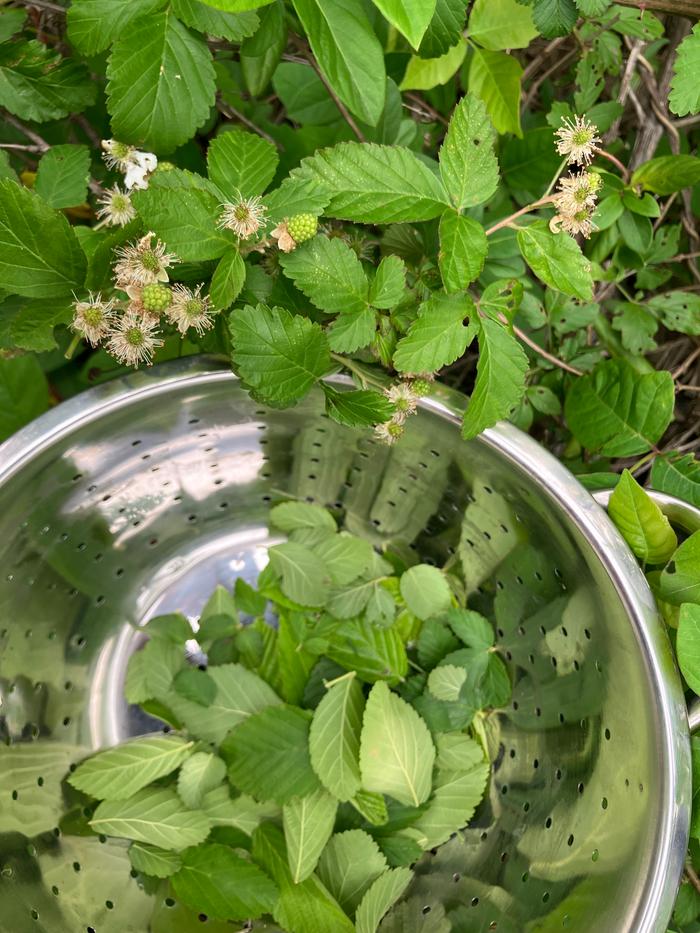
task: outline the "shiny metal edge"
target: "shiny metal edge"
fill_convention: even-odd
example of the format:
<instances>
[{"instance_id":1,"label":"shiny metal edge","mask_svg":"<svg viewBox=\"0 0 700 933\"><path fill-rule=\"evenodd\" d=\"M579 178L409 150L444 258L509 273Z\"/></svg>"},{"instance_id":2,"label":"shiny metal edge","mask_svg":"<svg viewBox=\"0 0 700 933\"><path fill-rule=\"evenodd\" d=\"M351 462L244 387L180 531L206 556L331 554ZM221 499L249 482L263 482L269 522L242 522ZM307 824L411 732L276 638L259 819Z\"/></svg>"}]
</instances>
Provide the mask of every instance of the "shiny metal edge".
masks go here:
<instances>
[{"instance_id":1,"label":"shiny metal edge","mask_svg":"<svg viewBox=\"0 0 700 933\"><path fill-rule=\"evenodd\" d=\"M653 596L635 559L605 511L563 465L533 439L505 421L483 432L477 440L498 452L523 473L567 514L602 562L631 618L657 698L657 729L662 738L658 749L661 810L667 816L657 828L656 839L648 873L626 928L616 933L664 933L671 915L687 849L692 794L688 721L681 685L675 669L670 643L659 623ZM110 407L160 395L176 385L199 385L237 378L220 357L198 356L166 362L150 370L137 371L87 390L44 414L0 445L0 483L5 482L27 461L82 424L92 422ZM460 393L437 385L432 395L421 400L420 407L435 413L459 427L467 399ZM349 377L331 376L331 381L350 384Z\"/></svg>"}]
</instances>

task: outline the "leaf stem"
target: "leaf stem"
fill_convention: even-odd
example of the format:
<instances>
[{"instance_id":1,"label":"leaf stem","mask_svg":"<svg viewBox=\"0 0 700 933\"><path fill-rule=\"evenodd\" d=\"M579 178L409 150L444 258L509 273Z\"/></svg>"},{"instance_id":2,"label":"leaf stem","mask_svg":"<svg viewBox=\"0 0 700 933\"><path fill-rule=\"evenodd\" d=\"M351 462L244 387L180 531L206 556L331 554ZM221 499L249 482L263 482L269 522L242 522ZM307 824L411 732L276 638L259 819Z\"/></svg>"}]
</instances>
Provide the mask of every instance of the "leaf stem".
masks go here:
<instances>
[{"instance_id":1,"label":"leaf stem","mask_svg":"<svg viewBox=\"0 0 700 933\"><path fill-rule=\"evenodd\" d=\"M598 155L606 159L616 166L620 171L626 183L629 179L629 170L622 162L613 155L605 150L597 148L593 151Z\"/></svg>"},{"instance_id":2,"label":"leaf stem","mask_svg":"<svg viewBox=\"0 0 700 933\"><path fill-rule=\"evenodd\" d=\"M331 358L338 363L356 375L364 388L369 384L383 390L386 385L379 380L375 380L366 372L355 366L353 361L345 356L331 352Z\"/></svg>"},{"instance_id":3,"label":"leaf stem","mask_svg":"<svg viewBox=\"0 0 700 933\"><path fill-rule=\"evenodd\" d=\"M565 157L560 164L549 184L543 196L544 198L548 197L551 193L554 187L562 172L568 163L568 157Z\"/></svg>"},{"instance_id":4,"label":"leaf stem","mask_svg":"<svg viewBox=\"0 0 700 933\"><path fill-rule=\"evenodd\" d=\"M654 449L638 460L632 466L628 468L630 473L634 474L638 471L657 455L658 451L657 449Z\"/></svg>"},{"instance_id":5,"label":"leaf stem","mask_svg":"<svg viewBox=\"0 0 700 933\"><path fill-rule=\"evenodd\" d=\"M527 213L551 203L554 199L550 196L546 196L522 208L505 218L499 221L484 232L488 236L502 228L510 225L513 220Z\"/></svg>"},{"instance_id":6,"label":"leaf stem","mask_svg":"<svg viewBox=\"0 0 700 933\"><path fill-rule=\"evenodd\" d=\"M72 359L74 353L77 348L80 345L82 337L79 334L75 334L64 354L65 358L68 360Z\"/></svg>"}]
</instances>

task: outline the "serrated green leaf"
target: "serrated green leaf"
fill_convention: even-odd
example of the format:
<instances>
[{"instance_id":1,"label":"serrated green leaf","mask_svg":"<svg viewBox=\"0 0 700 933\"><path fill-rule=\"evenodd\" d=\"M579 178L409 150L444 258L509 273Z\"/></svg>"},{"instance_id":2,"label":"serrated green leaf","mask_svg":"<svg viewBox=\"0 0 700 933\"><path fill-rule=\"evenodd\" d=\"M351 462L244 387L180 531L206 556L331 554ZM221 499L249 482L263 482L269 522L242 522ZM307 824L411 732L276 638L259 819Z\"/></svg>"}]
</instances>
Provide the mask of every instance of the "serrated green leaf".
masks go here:
<instances>
[{"instance_id":1,"label":"serrated green leaf","mask_svg":"<svg viewBox=\"0 0 700 933\"><path fill-rule=\"evenodd\" d=\"M695 506L700 508L700 463L691 452L685 455L671 454L655 457L652 467L650 481L652 487L657 490L677 497Z\"/></svg>"},{"instance_id":2,"label":"serrated green leaf","mask_svg":"<svg viewBox=\"0 0 700 933\"><path fill-rule=\"evenodd\" d=\"M289 404L303 397L317 380L329 371L331 363L327 339L319 326L307 319L281 308L268 308L262 304L255 307L247 306L232 313L229 320L232 343L232 360L244 381L253 388L260 398L271 403Z\"/></svg>"},{"instance_id":3,"label":"serrated green leaf","mask_svg":"<svg viewBox=\"0 0 700 933\"><path fill-rule=\"evenodd\" d=\"M366 307L359 313L349 314L341 313L332 323L328 333L329 346L334 352L347 353L353 353L357 350L367 346L374 339L377 328L377 315L371 307Z\"/></svg>"},{"instance_id":4,"label":"serrated green leaf","mask_svg":"<svg viewBox=\"0 0 700 933\"><path fill-rule=\"evenodd\" d=\"M207 708L214 702L217 692L217 685L208 673L197 668L187 667L177 673L173 679L173 688L179 696L200 706Z\"/></svg>"},{"instance_id":5,"label":"serrated green leaf","mask_svg":"<svg viewBox=\"0 0 700 933\"><path fill-rule=\"evenodd\" d=\"M68 779L75 788L95 798L106 800L125 800L155 781L175 770L191 755L194 744L178 736L171 735L135 739L99 753L84 761Z\"/></svg>"},{"instance_id":6,"label":"serrated green leaf","mask_svg":"<svg viewBox=\"0 0 700 933\"><path fill-rule=\"evenodd\" d=\"M676 653L678 658L679 666L687 684L696 693L700 692L700 606L692 603L686 603L680 606L679 620L676 641Z\"/></svg>"},{"instance_id":7,"label":"serrated green leaf","mask_svg":"<svg viewBox=\"0 0 700 933\"><path fill-rule=\"evenodd\" d=\"M401 594L411 612L419 619L424 620L444 612L449 609L452 603L451 591L443 572L436 567L425 564L418 564L408 569L401 577L400 582Z\"/></svg>"},{"instance_id":8,"label":"serrated green leaf","mask_svg":"<svg viewBox=\"0 0 700 933\"><path fill-rule=\"evenodd\" d=\"M418 659L424 668L433 668L447 654L458 647L458 642L451 631L440 619L428 619L423 624L417 640Z\"/></svg>"},{"instance_id":9,"label":"serrated green leaf","mask_svg":"<svg viewBox=\"0 0 700 933\"><path fill-rule=\"evenodd\" d=\"M313 180L317 189L330 199L324 213L329 216L362 223L389 223L422 221L438 216L449 202L447 193L434 173L409 150L405 148L347 142L318 152L312 157L304 159L300 167L291 173L290 179Z\"/></svg>"},{"instance_id":10,"label":"serrated green leaf","mask_svg":"<svg viewBox=\"0 0 700 933\"><path fill-rule=\"evenodd\" d=\"M331 577L323 559L305 546L290 541L270 548L268 552L271 566L280 579L280 587L285 595L296 603L304 606L319 607L325 604L330 588Z\"/></svg>"},{"instance_id":11,"label":"serrated green leaf","mask_svg":"<svg viewBox=\"0 0 700 933\"><path fill-rule=\"evenodd\" d=\"M318 876L348 915L352 916L368 888L388 867L386 860L373 838L367 833L358 829L345 831L332 836L323 852L318 865Z\"/></svg>"},{"instance_id":12,"label":"serrated green leaf","mask_svg":"<svg viewBox=\"0 0 700 933\"><path fill-rule=\"evenodd\" d=\"M163 638L150 639L143 649L132 655L129 661L124 689L126 698L129 703L141 703L147 700L162 697L170 690L174 676L184 663L185 659L182 645Z\"/></svg>"},{"instance_id":13,"label":"serrated green leaf","mask_svg":"<svg viewBox=\"0 0 700 933\"><path fill-rule=\"evenodd\" d=\"M469 88L484 104L495 129L500 133L510 132L522 137L520 121L520 106L522 67L516 58L504 52L487 50L474 47L469 70Z\"/></svg>"},{"instance_id":14,"label":"serrated green leaf","mask_svg":"<svg viewBox=\"0 0 700 933\"><path fill-rule=\"evenodd\" d=\"M337 530L336 522L329 511L320 506L310 503L290 501L282 503L272 508L269 514L269 523L283 532L289 533L302 528L314 529L324 529L333 535Z\"/></svg>"},{"instance_id":15,"label":"serrated green leaf","mask_svg":"<svg viewBox=\"0 0 700 933\"><path fill-rule=\"evenodd\" d=\"M361 679L368 682L386 680L391 683L396 683L407 675L408 663L403 639L396 629L380 627L365 619L346 622L339 625L326 653L330 658L347 670L354 670Z\"/></svg>"},{"instance_id":16,"label":"serrated green leaf","mask_svg":"<svg viewBox=\"0 0 700 933\"><path fill-rule=\"evenodd\" d=\"M700 334L700 296L684 291L678 290L652 296L647 302L646 307L659 317L662 323L669 329L694 336Z\"/></svg>"},{"instance_id":17,"label":"serrated green leaf","mask_svg":"<svg viewBox=\"0 0 700 933\"><path fill-rule=\"evenodd\" d=\"M202 799L201 808L213 826L235 828L250 836L257 826L262 822L269 819L277 819L281 814L281 808L273 802L260 802L245 794L241 794L232 799L227 785L210 790Z\"/></svg>"},{"instance_id":18,"label":"serrated green leaf","mask_svg":"<svg viewBox=\"0 0 700 933\"><path fill-rule=\"evenodd\" d=\"M484 751L480 744L472 738L462 733L443 733L436 737L437 754L436 765L439 771L446 772L452 772L469 771L476 765L484 762Z\"/></svg>"},{"instance_id":19,"label":"serrated green leaf","mask_svg":"<svg viewBox=\"0 0 700 933\"><path fill-rule=\"evenodd\" d=\"M150 16L146 30L138 19L120 30L120 36L113 46L107 69L107 88L108 106L112 119L112 130L115 137L166 154L188 140L207 118L215 97L215 74L210 53L204 40L192 34L168 11Z\"/></svg>"},{"instance_id":20,"label":"serrated green leaf","mask_svg":"<svg viewBox=\"0 0 700 933\"><path fill-rule=\"evenodd\" d=\"M414 54L409 61L403 78L399 86L400 90L429 90L445 84L453 78L465 59L467 50L467 43L461 36L455 45L437 58L427 59Z\"/></svg>"},{"instance_id":21,"label":"serrated green leaf","mask_svg":"<svg viewBox=\"0 0 700 933\"><path fill-rule=\"evenodd\" d=\"M150 182L148 189L135 192L131 199L146 228L153 230L182 261L200 261L220 258L233 247L232 234L217 227L219 208L217 199L213 194L195 185L187 173L174 169L169 172L156 175Z\"/></svg>"},{"instance_id":22,"label":"serrated green leaf","mask_svg":"<svg viewBox=\"0 0 700 933\"><path fill-rule=\"evenodd\" d=\"M440 272L446 293L452 293L465 290L482 273L488 250L488 241L482 225L473 219L448 210L441 216L439 229L440 249L438 256Z\"/></svg>"},{"instance_id":23,"label":"serrated green leaf","mask_svg":"<svg viewBox=\"0 0 700 933\"><path fill-rule=\"evenodd\" d=\"M187 759L182 766L179 772L177 786L178 792L185 806L192 810L203 806L203 797L223 782L226 776L226 766L223 760L214 754L203 752L197 752Z\"/></svg>"},{"instance_id":24,"label":"serrated green leaf","mask_svg":"<svg viewBox=\"0 0 700 933\"><path fill-rule=\"evenodd\" d=\"M373 390L352 390L345 392L339 392L324 383L323 388L326 399L326 411L329 416L339 423L347 426L356 427L370 426L390 420L395 410L393 404L382 394Z\"/></svg>"},{"instance_id":25,"label":"serrated green leaf","mask_svg":"<svg viewBox=\"0 0 700 933\"><path fill-rule=\"evenodd\" d=\"M216 310L227 310L238 296L244 286L246 275L246 268L240 253L234 247L223 254L212 276L209 294Z\"/></svg>"},{"instance_id":26,"label":"serrated green leaf","mask_svg":"<svg viewBox=\"0 0 700 933\"><path fill-rule=\"evenodd\" d=\"M276 904L278 893L277 886L260 868L225 845L210 843L187 850L182 857L182 867L170 880L176 896L191 909L205 914L209 918L223 920L243 920L271 912Z\"/></svg>"},{"instance_id":27,"label":"serrated green leaf","mask_svg":"<svg viewBox=\"0 0 700 933\"><path fill-rule=\"evenodd\" d=\"M531 9L516 0L476 0L471 10L468 23L469 36L483 48L494 51L499 50L526 48L539 33L533 22Z\"/></svg>"},{"instance_id":28,"label":"serrated green leaf","mask_svg":"<svg viewBox=\"0 0 700 933\"><path fill-rule=\"evenodd\" d=\"M523 257L537 277L551 287L574 297L589 300L592 296L593 287L590 262L585 258L575 240L564 232L554 233L550 231L546 221L538 221L518 230L517 237L519 247Z\"/></svg>"},{"instance_id":29,"label":"serrated green leaf","mask_svg":"<svg viewBox=\"0 0 700 933\"><path fill-rule=\"evenodd\" d=\"M97 808L90 824L95 833L147 843L169 851L181 852L191 846L196 846L203 842L210 830L210 822L202 812L185 810L175 791L170 789L146 789L139 792L127 800L105 800Z\"/></svg>"},{"instance_id":30,"label":"serrated green leaf","mask_svg":"<svg viewBox=\"0 0 700 933\"><path fill-rule=\"evenodd\" d=\"M70 323L74 313L73 303L66 297L54 299L27 299L12 319L9 328L9 338L12 345L17 348L39 352L51 350L57 346L54 332L57 325Z\"/></svg>"},{"instance_id":31,"label":"serrated green leaf","mask_svg":"<svg viewBox=\"0 0 700 933\"><path fill-rule=\"evenodd\" d=\"M374 881L364 895L357 909L356 916L356 927L357 933L376 933L377 928L383 917L404 892L410 881L413 874L410 869L401 867L388 870Z\"/></svg>"},{"instance_id":32,"label":"serrated green leaf","mask_svg":"<svg viewBox=\"0 0 700 933\"><path fill-rule=\"evenodd\" d=\"M681 544L675 552L662 572L659 581L658 594L663 601L678 605L685 603L691 603L700 604L700 531L696 531Z\"/></svg>"},{"instance_id":33,"label":"serrated green leaf","mask_svg":"<svg viewBox=\"0 0 700 933\"><path fill-rule=\"evenodd\" d=\"M63 58L41 42L35 40L0 43L0 104L21 119L40 122L63 118L71 113L79 113L95 101L96 85L92 82L85 66L71 59Z\"/></svg>"},{"instance_id":34,"label":"serrated green leaf","mask_svg":"<svg viewBox=\"0 0 700 933\"><path fill-rule=\"evenodd\" d=\"M542 36L549 38L564 36L571 32L578 18L578 14L574 0L534 0L533 7L533 21Z\"/></svg>"},{"instance_id":35,"label":"serrated green leaf","mask_svg":"<svg viewBox=\"0 0 700 933\"><path fill-rule=\"evenodd\" d=\"M316 0L294 0L294 8L303 26L316 60L328 81L338 96L355 115L372 126L376 125L383 111L385 100L385 74L382 48L363 9L351 0L336 0L331 4Z\"/></svg>"},{"instance_id":36,"label":"serrated green leaf","mask_svg":"<svg viewBox=\"0 0 700 933\"><path fill-rule=\"evenodd\" d=\"M339 800L344 801L354 797L360 788L359 747L364 700L361 686L352 672L330 687L315 710L309 733L310 758L314 770L324 786Z\"/></svg>"},{"instance_id":37,"label":"serrated green leaf","mask_svg":"<svg viewBox=\"0 0 700 933\"><path fill-rule=\"evenodd\" d=\"M249 793L262 800L272 800L283 805L294 797L310 794L319 788L319 782L311 766L308 742L310 715L294 707L283 705L268 708L235 726L221 747L221 754L228 763L230 781L245 793Z\"/></svg>"},{"instance_id":38,"label":"serrated green leaf","mask_svg":"<svg viewBox=\"0 0 700 933\"><path fill-rule=\"evenodd\" d=\"M407 334L398 342L394 355L394 367L400 373L420 373L433 372L461 357L473 338L476 327L471 321L475 311L472 300L464 294L444 295L438 293L433 295L420 306L417 319L410 326ZM470 317L470 325L464 326L465 317Z\"/></svg>"},{"instance_id":39,"label":"serrated green leaf","mask_svg":"<svg viewBox=\"0 0 700 933\"><path fill-rule=\"evenodd\" d=\"M641 375L623 360L609 360L598 364L590 374L580 378L573 384L566 398L565 415L570 428L576 438L588 449L610 457L627 457L646 452L658 441L672 419L675 399L673 381L669 372L661 371Z\"/></svg>"},{"instance_id":40,"label":"serrated green leaf","mask_svg":"<svg viewBox=\"0 0 700 933\"><path fill-rule=\"evenodd\" d=\"M697 113L700 109L700 24L696 24L693 28L692 33L686 36L677 48L669 97L669 106L671 111L678 116Z\"/></svg>"},{"instance_id":41,"label":"serrated green leaf","mask_svg":"<svg viewBox=\"0 0 700 933\"><path fill-rule=\"evenodd\" d=\"M328 313L358 314L367 308L369 287L367 277L357 255L346 242L336 237L317 236L288 254L281 254L280 262L285 273L306 296L320 309Z\"/></svg>"},{"instance_id":42,"label":"serrated green leaf","mask_svg":"<svg viewBox=\"0 0 700 933\"><path fill-rule=\"evenodd\" d=\"M76 237L66 218L46 205L39 196L7 179L1 179L0 184L0 288L32 298L51 298L69 294L82 287L86 266L85 257Z\"/></svg>"},{"instance_id":43,"label":"serrated green leaf","mask_svg":"<svg viewBox=\"0 0 700 933\"><path fill-rule=\"evenodd\" d=\"M466 14L467 0L437 0L434 14L424 36L418 51L421 56L427 58L435 58L445 53L461 38Z\"/></svg>"},{"instance_id":44,"label":"serrated green leaf","mask_svg":"<svg viewBox=\"0 0 700 933\"><path fill-rule=\"evenodd\" d=\"M561 403L557 395L550 389L545 386L540 385L536 386L529 386L526 391L526 398L535 410L541 413L556 416L561 413Z\"/></svg>"},{"instance_id":45,"label":"serrated green leaf","mask_svg":"<svg viewBox=\"0 0 700 933\"><path fill-rule=\"evenodd\" d=\"M254 134L235 128L221 133L210 143L207 156L209 178L215 183L227 200L235 202L241 198L261 195L271 182L275 174L279 159L275 147L268 141Z\"/></svg>"},{"instance_id":46,"label":"serrated green leaf","mask_svg":"<svg viewBox=\"0 0 700 933\"><path fill-rule=\"evenodd\" d=\"M347 533L343 532L325 540L314 548L315 552L322 558L331 578L332 583L337 586L342 586L350 584L367 571L372 563L374 552L370 542Z\"/></svg>"},{"instance_id":47,"label":"serrated green leaf","mask_svg":"<svg viewBox=\"0 0 700 933\"><path fill-rule=\"evenodd\" d=\"M295 797L283 806L283 823L289 866L294 883L297 884L310 876L315 869L320 856L333 831L338 801L324 790L318 790L303 797Z\"/></svg>"},{"instance_id":48,"label":"serrated green leaf","mask_svg":"<svg viewBox=\"0 0 700 933\"><path fill-rule=\"evenodd\" d=\"M177 645L184 646L187 641L193 637L193 629L188 619L180 613L171 613L157 616L149 620L142 628L149 638L163 638Z\"/></svg>"},{"instance_id":49,"label":"serrated green leaf","mask_svg":"<svg viewBox=\"0 0 700 933\"><path fill-rule=\"evenodd\" d=\"M315 874L300 883L294 884L289 869L284 838L278 827L268 823L260 826L255 832L253 838L253 855L256 861L264 867L280 887L280 898L273 912L274 918L284 930L295 933L354 933L354 926Z\"/></svg>"},{"instance_id":50,"label":"serrated green leaf","mask_svg":"<svg viewBox=\"0 0 700 933\"><path fill-rule=\"evenodd\" d=\"M440 845L447 841L453 832L465 826L472 817L477 806L483 797L490 771L488 763L484 762L474 766L471 770L464 773L446 773L447 779L438 786L426 809L410 828L410 833L426 850Z\"/></svg>"},{"instance_id":51,"label":"serrated green leaf","mask_svg":"<svg viewBox=\"0 0 700 933\"><path fill-rule=\"evenodd\" d=\"M87 146L66 144L52 147L42 157L39 162L35 184L35 190L49 206L59 209L83 204L86 200L90 169L90 154Z\"/></svg>"},{"instance_id":52,"label":"serrated green leaf","mask_svg":"<svg viewBox=\"0 0 700 933\"><path fill-rule=\"evenodd\" d=\"M432 769L435 757L435 750L428 730L424 722L411 706L391 691L385 683L377 682L370 692L365 709L361 738L360 763L363 787L368 790L386 794L408 806L417 806L426 800L430 794Z\"/></svg>"},{"instance_id":53,"label":"serrated green leaf","mask_svg":"<svg viewBox=\"0 0 700 933\"><path fill-rule=\"evenodd\" d=\"M182 859L177 853L158 848L144 843L133 842L129 848L128 853L131 864L135 870L155 878L168 878L182 867Z\"/></svg>"},{"instance_id":54,"label":"serrated green leaf","mask_svg":"<svg viewBox=\"0 0 700 933\"><path fill-rule=\"evenodd\" d=\"M503 324L483 316L479 322L479 354L476 383L464 415L463 435L467 440L474 437L500 420L509 416L525 393L525 380L529 367L528 359L518 341Z\"/></svg>"},{"instance_id":55,"label":"serrated green leaf","mask_svg":"<svg viewBox=\"0 0 700 933\"><path fill-rule=\"evenodd\" d=\"M131 21L150 13L163 6L163 0L75 0L67 9L67 23L68 37L72 45L85 55L91 56L103 51L119 38L123 30Z\"/></svg>"},{"instance_id":56,"label":"serrated green leaf","mask_svg":"<svg viewBox=\"0 0 700 933\"><path fill-rule=\"evenodd\" d=\"M205 34L227 39L237 43L254 34L260 23L258 16L252 11L235 13L218 11L197 0L171 0L173 10L176 16L188 26Z\"/></svg>"},{"instance_id":57,"label":"serrated green leaf","mask_svg":"<svg viewBox=\"0 0 700 933\"><path fill-rule=\"evenodd\" d=\"M225 664L209 667L208 676L215 682L217 689L216 697L208 708L172 693L163 698L190 733L203 740L216 743L221 742L232 727L264 709L281 704L280 698L264 680L240 664Z\"/></svg>"},{"instance_id":58,"label":"serrated green leaf","mask_svg":"<svg viewBox=\"0 0 700 933\"><path fill-rule=\"evenodd\" d=\"M399 304L405 292L406 267L402 259L394 255L383 256L377 268L370 286L369 301L373 307L384 309L392 308Z\"/></svg>"},{"instance_id":59,"label":"serrated green leaf","mask_svg":"<svg viewBox=\"0 0 700 933\"><path fill-rule=\"evenodd\" d=\"M428 688L433 696L440 700L449 701L455 701L459 699L461 689L467 678L467 671L462 667L446 664L431 670L428 679Z\"/></svg>"},{"instance_id":60,"label":"serrated green leaf","mask_svg":"<svg viewBox=\"0 0 700 933\"><path fill-rule=\"evenodd\" d=\"M386 824L389 818L386 802L382 794L366 791L362 789L351 799L350 803L357 811L366 820L372 825L380 826Z\"/></svg>"},{"instance_id":61,"label":"serrated green leaf","mask_svg":"<svg viewBox=\"0 0 700 933\"><path fill-rule=\"evenodd\" d=\"M608 504L608 511L615 524L637 557L646 563L659 564L668 560L677 546L677 537L668 519L654 501L635 480L629 470L624 470Z\"/></svg>"},{"instance_id":62,"label":"serrated green leaf","mask_svg":"<svg viewBox=\"0 0 700 933\"><path fill-rule=\"evenodd\" d=\"M453 204L457 211L486 202L496 190L499 180L498 163L494 152L495 132L481 100L471 93L464 96L453 112L445 139L439 153L440 172Z\"/></svg>"},{"instance_id":63,"label":"serrated green leaf","mask_svg":"<svg viewBox=\"0 0 700 933\"><path fill-rule=\"evenodd\" d=\"M491 623L476 611L459 608L453 608L445 615L444 620L463 644L477 653L488 652L494 643L494 632Z\"/></svg>"}]
</instances>

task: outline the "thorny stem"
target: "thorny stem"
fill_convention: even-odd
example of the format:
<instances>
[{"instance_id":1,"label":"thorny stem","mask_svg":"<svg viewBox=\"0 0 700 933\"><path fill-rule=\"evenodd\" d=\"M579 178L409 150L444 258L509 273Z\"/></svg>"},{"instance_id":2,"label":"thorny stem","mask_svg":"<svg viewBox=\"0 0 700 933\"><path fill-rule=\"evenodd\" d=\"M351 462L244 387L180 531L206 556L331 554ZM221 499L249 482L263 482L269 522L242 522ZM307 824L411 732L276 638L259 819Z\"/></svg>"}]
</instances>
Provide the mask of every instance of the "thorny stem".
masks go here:
<instances>
[{"instance_id":1,"label":"thorny stem","mask_svg":"<svg viewBox=\"0 0 700 933\"><path fill-rule=\"evenodd\" d=\"M603 149L596 148L594 151L598 155L606 159L616 166L620 171L625 182L629 180L629 169L618 159L615 156Z\"/></svg>"},{"instance_id":2,"label":"thorny stem","mask_svg":"<svg viewBox=\"0 0 700 933\"><path fill-rule=\"evenodd\" d=\"M519 339L539 355L557 367L579 377L585 375L582 371L559 359L547 351L529 337L526 333L516 326L513 326L513 332ZM505 324L509 323L505 315L500 314L499 319Z\"/></svg>"},{"instance_id":3,"label":"thorny stem","mask_svg":"<svg viewBox=\"0 0 700 933\"><path fill-rule=\"evenodd\" d=\"M510 225L512 221L525 214L553 202L553 196L546 196L526 206L499 221L484 232L488 236L502 228Z\"/></svg>"},{"instance_id":4,"label":"thorny stem","mask_svg":"<svg viewBox=\"0 0 700 933\"><path fill-rule=\"evenodd\" d=\"M308 60L314 70L324 85L343 118L360 142L367 142L366 138L347 108L340 99L332 86L318 65L314 56L309 50Z\"/></svg>"},{"instance_id":5,"label":"thorny stem","mask_svg":"<svg viewBox=\"0 0 700 933\"><path fill-rule=\"evenodd\" d=\"M242 113L226 102L217 98L217 108L221 114L229 119L235 119L242 123L252 131L268 141L277 148L277 144L273 138Z\"/></svg>"}]
</instances>

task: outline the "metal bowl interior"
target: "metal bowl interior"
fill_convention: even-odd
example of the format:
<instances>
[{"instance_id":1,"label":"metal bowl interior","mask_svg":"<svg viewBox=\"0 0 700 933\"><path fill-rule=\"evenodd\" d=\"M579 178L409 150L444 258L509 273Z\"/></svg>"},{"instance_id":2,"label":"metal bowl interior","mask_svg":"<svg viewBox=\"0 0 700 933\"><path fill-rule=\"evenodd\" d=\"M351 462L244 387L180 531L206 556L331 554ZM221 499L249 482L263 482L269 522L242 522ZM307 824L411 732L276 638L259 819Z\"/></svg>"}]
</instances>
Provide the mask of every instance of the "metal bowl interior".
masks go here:
<instances>
[{"instance_id":1,"label":"metal bowl interior","mask_svg":"<svg viewBox=\"0 0 700 933\"><path fill-rule=\"evenodd\" d=\"M606 516L568 472L529 438L505 424L466 444L458 432L460 397L439 390L410 421L405 441L391 449L376 444L367 432L341 427L323 416L320 396L313 395L292 410L270 410L251 401L229 372L206 360L171 363L94 389L39 419L0 448L0 711L4 744L0 752L0 928L15 933L184 933L233 929L192 915L163 888L147 892L131 877L124 845L59 831L58 821L73 802L64 779L69 765L91 750L158 727L124 702L122 688L128 657L144 642L138 627L155 613L178 610L195 617L217 581L229 585L240 575L252 582L266 561L268 506L285 493L343 509L349 530L412 550L420 560L442 562L456 553L463 562L472 605L492 619L514 680L513 705L487 718L486 730L494 764L490 791L471 827L419 862L404 905L381 924L384 933L416 927L428 931L604 931L647 933L666 930L687 841L690 788L687 722L677 675L644 578Z\"/></svg>"}]
</instances>

